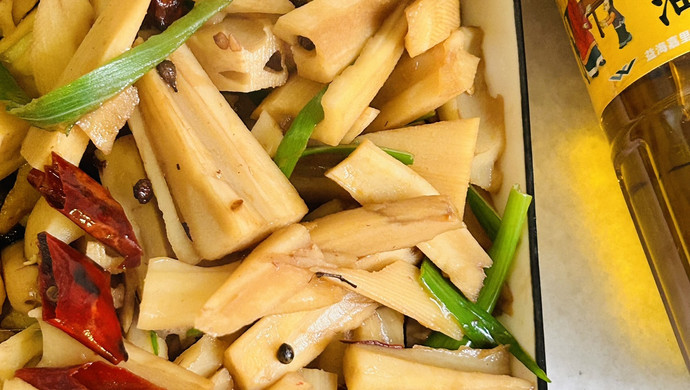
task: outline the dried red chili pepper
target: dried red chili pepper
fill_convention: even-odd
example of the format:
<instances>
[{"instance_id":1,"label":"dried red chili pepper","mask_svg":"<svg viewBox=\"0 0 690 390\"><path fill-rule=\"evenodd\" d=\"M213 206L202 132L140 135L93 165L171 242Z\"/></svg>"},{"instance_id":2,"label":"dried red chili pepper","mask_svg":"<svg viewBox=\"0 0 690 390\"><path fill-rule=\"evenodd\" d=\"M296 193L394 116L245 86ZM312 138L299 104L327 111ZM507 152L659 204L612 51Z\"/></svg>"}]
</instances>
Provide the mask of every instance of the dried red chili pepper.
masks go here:
<instances>
[{"instance_id":1,"label":"dried red chili pepper","mask_svg":"<svg viewBox=\"0 0 690 390\"><path fill-rule=\"evenodd\" d=\"M69 390L73 389L86 390L164 390L159 387L123 368L117 367L101 362L89 362L84 364L62 368L23 368L16 371L15 376L41 390Z\"/></svg>"},{"instance_id":2,"label":"dried red chili pepper","mask_svg":"<svg viewBox=\"0 0 690 390\"><path fill-rule=\"evenodd\" d=\"M52 165L45 165L45 172L33 168L28 175L28 181L43 195L50 205L59 211L88 233L98 240L111 247L124 256L125 260L119 268L130 268L137 267L140 263L142 250L138 243L132 226L128 220L121 205L110 195L109 191L102 186L77 167L53 152L52 157Z\"/></svg>"},{"instance_id":3,"label":"dried red chili pepper","mask_svg":"<svg viewBox=\"0 0 690 390\"><path fill-rule=\"evenodd\" d=\"M110 274L90 259L73 248L47 233L43 232L38 235L38 240L41 257L39 269L39 290L43 302L42 317L45 322L62 330L107 360L115 364L127 358L127 353L124 346L120 324L114 306L110 286Z\"/></svg>"}]
</instances>

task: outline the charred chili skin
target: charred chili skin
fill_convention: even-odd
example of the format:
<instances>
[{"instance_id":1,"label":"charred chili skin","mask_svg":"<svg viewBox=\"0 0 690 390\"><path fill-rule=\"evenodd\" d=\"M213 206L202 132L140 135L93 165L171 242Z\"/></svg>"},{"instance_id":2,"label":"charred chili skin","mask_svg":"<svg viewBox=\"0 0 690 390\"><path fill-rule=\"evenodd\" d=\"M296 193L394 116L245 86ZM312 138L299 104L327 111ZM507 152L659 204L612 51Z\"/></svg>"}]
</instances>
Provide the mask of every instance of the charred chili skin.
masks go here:
<instances>
[{"instance_id":1,"label":"charred chili skin","mask_svg":"<svg viewBox=\"0 0 690 390\"><path fill-rule=\"evenodd\" d=\"M39 268L39 291L43 301L42 317L45 322L60 329L110 362L116 364L128 358L124 345L119 320L115 311L110 288L110 274L90 259L73 248L47 233L43 232L38 235L38 240L41 257Z\"/></svg>"},{"instance_id":2,"label":"charred chili skin","mask_svg":"<svg viewBox=\"0 0 690 390\"><path fill-rule=\"evenodd\" d=\"M23 368L16 371L15 376L30 384L40 390L68 389L99 390L163 390L162 388L153 384L125 369L97 361L63 368Z\"/></svg>"},{"instance_id":3,"label":"charred chili skin","mask_svg":"<svg viewBox=\"0 0 690 390\"><path fill-rule=\"evenodd\" d=\"M28 175L28 180L45 198L51 206L60 212L96 239L111 247L124 256L125 260L119 268L134 268L140 264L142 250L138 243L132 226L128 220L121 205L110 195L109 191L77 167L53 152L52 157L52 165L45 165L45 172L33 168Z\"/></svg>"}]
</instances>

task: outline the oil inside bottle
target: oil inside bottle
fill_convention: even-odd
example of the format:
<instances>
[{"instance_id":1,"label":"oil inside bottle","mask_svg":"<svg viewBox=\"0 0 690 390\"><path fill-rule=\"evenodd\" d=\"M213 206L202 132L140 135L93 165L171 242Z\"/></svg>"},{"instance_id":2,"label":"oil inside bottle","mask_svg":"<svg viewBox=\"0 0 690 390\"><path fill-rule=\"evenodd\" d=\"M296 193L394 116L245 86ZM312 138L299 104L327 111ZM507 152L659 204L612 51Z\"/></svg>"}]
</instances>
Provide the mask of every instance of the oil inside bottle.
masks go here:
<instances>
[{"instance_id":1,"label":"oil inside bottle","mask_svg":"<svg viewBox=\"0 0 690 390\"><path fill-rule=\"evenodd\" d=\"M625 198L648 259L686 364L690 369L690 54L686 54L654 70L627 88L606 107L602 116L602 124L612 148L612 160Z\"/></svg>"}]
</instances>

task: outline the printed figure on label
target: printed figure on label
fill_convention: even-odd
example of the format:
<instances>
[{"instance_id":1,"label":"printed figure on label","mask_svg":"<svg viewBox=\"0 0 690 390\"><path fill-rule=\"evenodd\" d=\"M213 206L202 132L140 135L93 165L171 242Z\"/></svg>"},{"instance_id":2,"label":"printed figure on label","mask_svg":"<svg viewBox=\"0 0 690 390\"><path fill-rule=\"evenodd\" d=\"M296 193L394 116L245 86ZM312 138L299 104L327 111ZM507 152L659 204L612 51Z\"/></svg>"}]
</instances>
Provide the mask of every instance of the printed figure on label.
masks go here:
<instances>
[{"instance_id":1,"label":"printed figure on label","mask_svg":"<svg viewBox=\"0 0 690 390\"><path fill-rule=\"evenodd\" d=\"M576 0L568 0L565 14L565 18L572 33L573 45L580 59L586 73L590 79L599 76L599 68L606 63L599 49L596 41L591 32L592 25L589 21L586 15L591 14L591 5L587 5L587 12L583 12L582 5Z\"/></svg>"},{"instance_id":2,"label":"printed figure on label","mask_svg":"<svg viewBox=\"0 0 690 390\"><path fill-rule=\"evenodd\" d=\"M612 24L618 36L619 44L619 49L624 48L632 39L632 34L626 30L625 17L614 7L613 0L603 0L603 9L607 15L606 19L599 21L599 25L602 29Z\"/></svg>"}]
</instances>

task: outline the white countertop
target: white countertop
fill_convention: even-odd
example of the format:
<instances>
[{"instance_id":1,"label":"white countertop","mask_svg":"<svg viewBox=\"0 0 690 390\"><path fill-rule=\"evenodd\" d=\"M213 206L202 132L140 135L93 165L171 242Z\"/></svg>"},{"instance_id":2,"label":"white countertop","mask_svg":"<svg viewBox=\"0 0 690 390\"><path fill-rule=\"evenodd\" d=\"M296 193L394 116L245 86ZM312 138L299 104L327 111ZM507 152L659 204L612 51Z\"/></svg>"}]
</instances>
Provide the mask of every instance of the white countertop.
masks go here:
<instances>
[{"instance_id":1,"label":"white countertop","mask_svg":"<svg viewBox=\"0 0 690 390\"><path fill-rule=\"evenodd\" d=\"M522 0L530 102L535 182L535 194L546 351L547 371L553 382L549 389L690 389L690 377L681 356L615 177L610 160L609 147L593 111L556 7L554 0Z\"/></svg>"}]
</instances>

